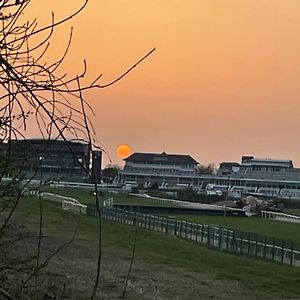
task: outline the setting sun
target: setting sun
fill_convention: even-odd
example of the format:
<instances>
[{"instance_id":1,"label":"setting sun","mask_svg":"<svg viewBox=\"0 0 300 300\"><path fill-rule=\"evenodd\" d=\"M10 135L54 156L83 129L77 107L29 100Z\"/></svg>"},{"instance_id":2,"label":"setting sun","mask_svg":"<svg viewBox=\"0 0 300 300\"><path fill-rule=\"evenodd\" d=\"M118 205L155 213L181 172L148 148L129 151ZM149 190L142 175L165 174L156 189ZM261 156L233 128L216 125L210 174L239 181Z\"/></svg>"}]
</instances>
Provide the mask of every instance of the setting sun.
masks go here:
<instances>
[{"instance_id":1,"label":"setting sun","mask_svg":"<svg viewBox=\"0 0 300 300\"><path fill-rule=\"evenodd\" d=\"M130 146L126 144L123 144L118 146L116 152L119 157L123 159L124 159L131 155L132 154L132 150Z\"/></svg>"}]
</instances>

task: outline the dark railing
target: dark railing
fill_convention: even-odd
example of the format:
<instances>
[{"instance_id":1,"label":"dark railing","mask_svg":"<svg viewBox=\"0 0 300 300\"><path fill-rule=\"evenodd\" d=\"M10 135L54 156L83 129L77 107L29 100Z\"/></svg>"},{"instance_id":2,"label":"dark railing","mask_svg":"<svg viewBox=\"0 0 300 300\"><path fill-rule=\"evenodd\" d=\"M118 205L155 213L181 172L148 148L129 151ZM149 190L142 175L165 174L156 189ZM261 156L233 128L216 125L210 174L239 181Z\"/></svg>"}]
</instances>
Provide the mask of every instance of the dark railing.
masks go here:
<instances>
[{"instance_id":1,"label":"dark railing","mask_svg":"<svg viewBox=\"0 0 300 300\"><path fill-rule=\"evenodd\" d=\"M293 266L300 266L300 245L296 244L292 241L259 235L255 233L239 231L216 226L189 222L169 217L146 214L134 211L128 211L118 208L102 207L102 215L103 219L117 222L150 230L162 232L199 243L205 244L210 247L216 248L220 251L224 251L241 255L252 256L259 258ZM95 207L88 205L87 210L87 215L96 215Z\"/></svg>"}]
</instances>

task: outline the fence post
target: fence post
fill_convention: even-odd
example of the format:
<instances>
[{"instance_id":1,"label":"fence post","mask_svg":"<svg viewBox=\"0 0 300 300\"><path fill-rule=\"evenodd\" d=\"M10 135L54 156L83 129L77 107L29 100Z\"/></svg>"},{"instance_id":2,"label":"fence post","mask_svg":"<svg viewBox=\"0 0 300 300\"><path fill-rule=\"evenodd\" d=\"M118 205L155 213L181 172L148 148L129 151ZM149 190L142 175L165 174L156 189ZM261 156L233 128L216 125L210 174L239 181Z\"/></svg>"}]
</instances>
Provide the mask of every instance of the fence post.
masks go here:
<instances>
[{"instance_id":1,"label":"fence post","mask_svg":"<svg viewBox=\"0 0 300 300\"><path fill-rule=\"evenodd\" d=\"M210 245L210 225L208 225L207 230L207 245Z\"/></svg>"},{"instance_id":2,"label":"fence post","mask_svg":"<svg viewBox=\"0 0 300 300\"><path fill-rule=\"evenodd\" d=\"M283 264L284 260L284 240L282 240L282 244L281 251L282 249L281 258L281 264Z\"/></svg>"},{"instance_id":3,"label":"fence post","mask_svg":"<svg viewBox=\"0 0 300 300\"><path fill-rule=\"evenodd\" d=\"M163 223L164 218L163 217L159 217L159 222L160 232L164 232L164 221Z\"/></svg>"},{"instance_id":4,"label":"fence post","mask_svg":"<svg viewBox=\"0 0 300 300\"><path fill-rule=\"evenodd\" d=\"M147 226L147 229L151 230L151 219L150 215L147 215L146 213L147 224L146 222Z\"/></svg>"},{"instance_id":5,"label":"fence post","mask_svg":"<svg viewBox=\"0 0 300 300\"><path fill-rule=\"evenodd\" d=\"M201 243L203 243L204 235L204 226L205 225L201 224Z\"/></svg>"},{"instance_id":6,"label":"fence post","mask_svg":"<svg viewBox=\"0 0 300 300\"><path fill-rule=\"evenodd\" d=\"M243 231L240 231L240 242L241 240L240 247L240 253L243 254L243 237L244 239L243 235Z\"/></svg>"},{"instance_id":7,"label":"fence post","mask_svg":"<svg viewBox=\"0 0 300 300\"><path fill-rule=\"evenodd\" d=\"M219 227L219 238L218 245L219 249L223 250L222 249L222 245L223 231L222 227Z\"/></svg>"},{"instance_id":8,"label":"fence post","mask_svg":"<svg viewBox=\"0 0 300 300\"><path fill-rule=\"evenodd\" d=\"M182 220L180 220L180 225L179 236L182 237Z\"/></svg>"},{"instance_id":9,"label":"fence post","mask_svg":"<svg viewBox=\"0 0 300 300\"><path fill-rule=\"evenodd\" d=\"M188 226L189 222L185 222L185 227L186 225L185 232L185 237L187 240L188 236L187 238L188 232Z\"/></svg>"},{"instance_id":10,"label":"fence post","mask_svg":"<svg viewBox=\"0 0 300 300\"><path fill-rule=\"evenodd\" d=\"M290 264L292 267L293 263L293 257L294 253L293 255L294 249L294 243L293 241L291 246L290 253Z\"/></svg>"},{"instance_id":11,"label":"fence post","mask_svg":"<svg viewBox=\"0 0 300 300\"><path fill-rule=\"evenodd\" d=\"M138 213L141 214L141 223L142 225L141 226L146 229L147 227L147 220L146 216L142 213Z\"/></svg>"},{"instance_id":12,"label":"fence post","mask_svg":"<svg viewBox=\"0 0 300 300\"><path fill-rule=\"evenodd\" d=\"M189 227L189 222L186 222L185 236L186 239L188 239L188 234L189 230L188 225Z\"/></svg>"},{"instance_id":13,"label":"fence post","mask_svg":"<svg viewBox=\"0 0 300 300\"><path fill-rule=\"evenodd\" d=\"M235 252L236 244L236 232L234 229L232 236L231 247L231 251L234 252Z\"/></svg>"},{"instance_id":14,"label":"fence post","mask_svg":"<svg viewBox=\"0 0 300 300\"><path fill-rule=\"evenodd\" d=\"M264 240L263 255L264 260L266 257L266 249L267 241L267 237L265 236Z\"/></svg>"},{"instance_id":15,"label":"fence post","mask_svg":"<svg viewBox=\"0 0 300 300\"><path fill-rule=\"evenodd\" d=\"M118 208L117 207L116 214L116 221L120 223L120 213Z\"/></svg>"},{"instance_id":16,"label":"fence post","mask_svg":"<svg viewBox=\"0 0 300 300\"><path fill-rule=\"evenodd\" d=\"M273 237L273 243L272 247L273 245L272 252L272 259L274 262L275 258L275 237Z\"/></svg>"},{"instance_id":17,"label":"fence post","mask_svg":"<svg viewBox=\"0 0 300 300\"><path fill-rule=\"evenodd\" d=\"M255 257L257 257L257 253L258 239L258 234L256 233L255 247Z\"/></svg>"},{"instance_id":18,"label":"fence post","mask_svg":"<svg viewBox=\"0 0 300 300\"><path fill-rule=\"evenodd\" d=\"M228 252L229 240L229 231L230 230L226 229L226 249Z\"/></svg>"},{"instance_id":19,"label":"fence post","mask_svg":"<svg viewBox=\"0 0 300 300\"><path fill-rule=\"evenodd\" d=\"M166 233L169 233L169 217L166 217Z\"/></svg>"},{"instance_id":20,"label":"fence post","mask_svg":"<svg viewBox=\"0 0 300 300\"><path fill-rule=\"evenodd\" d=\"M197 222L196 227L196 232L195 237L197 243L198 241L198 235L199 229L199 225Z\"/></svg>"},{"instance_id":21,"label":"fence post","mask_svg":"<svg viewBox=\"0 0 300 300\"><path fill-rule=\"evenodd\" d=\"M158 229L159 227L158 231L163 231L162 217L158 217Z\"/></svg>"},{"instance_id":22,"label":"fence post","mask_svg":"<svg viewBox=\"0 0 300 300\"><path fill-rule=\"evenodd\" d=\"M251 243L250 244L251 235L249 231L248 233L248 247L247 251L248 257L250 255L250 251Z\"/></svg>"}]
</instances>

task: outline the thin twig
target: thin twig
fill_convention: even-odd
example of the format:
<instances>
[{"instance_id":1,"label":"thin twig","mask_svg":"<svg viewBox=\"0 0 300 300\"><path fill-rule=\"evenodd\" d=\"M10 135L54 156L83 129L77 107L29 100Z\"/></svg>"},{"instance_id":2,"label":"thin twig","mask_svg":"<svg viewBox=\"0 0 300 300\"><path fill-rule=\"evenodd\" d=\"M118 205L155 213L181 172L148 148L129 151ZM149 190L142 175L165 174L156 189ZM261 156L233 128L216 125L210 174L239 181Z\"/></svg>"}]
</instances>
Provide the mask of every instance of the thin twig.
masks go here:
<instances>
[{"instance_id":1,"label":"thin twig","mask_svg":"<svg viewBox=\"0 0 300 300\"><path fill-rule=\"evenodd\" d=\"M15 298L8 293L8 292L1 288L0 289L0 295L4 297L9 300L15 300Z\"/></svg>"},{"instance_id":2,"label":"thin twig","mask_svg":"<svg viewBox=\"0 0 300 300\"><path fill-rule=\"evenodd\" d=\"M132 253L131 257L130 264L127 275L125 281L122 297L122 300L126 298L125 297L127 289L128 283L134 260L136 247L137 236L138 230L136 226L135 231L133 246Z\"/></svg>"},{"instance_id":3,"label":"thin twig","mask_svg":"<svg viewBox=\"0 0 300 300\"><path fill-rule=\"evenodd\" d=\"M38 195L39 201L39 214L40 212L39 219L39 229L38 242L37 253L36 264L36 268L38 271L39 267L40 257L41 248L42 230L43 222L43 218L42 203L41 192L39 192L39 197ZM34 291L34 299L37 299L37 288L38 272L36 272L35 278Z\"/></svg>"}]
</instances>

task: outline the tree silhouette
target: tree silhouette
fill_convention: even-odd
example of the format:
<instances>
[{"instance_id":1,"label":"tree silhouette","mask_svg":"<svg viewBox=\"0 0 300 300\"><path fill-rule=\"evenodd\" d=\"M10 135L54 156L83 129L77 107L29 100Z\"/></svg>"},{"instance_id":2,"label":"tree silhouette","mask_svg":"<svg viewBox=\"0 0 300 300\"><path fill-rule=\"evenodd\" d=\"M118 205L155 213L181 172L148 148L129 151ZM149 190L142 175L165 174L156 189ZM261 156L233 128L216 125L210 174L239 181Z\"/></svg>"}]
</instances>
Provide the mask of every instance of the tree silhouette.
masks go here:
<instances>
[{"instance_id":1,"label":"tree silhouette","mask_svg":"<svg viewBox=\"0 0 300 300\"><path fill-rule=\"evenodd\" d=\"M67 143L68 139L83 140L89 144L91 149L99 148L91 120L88 116L94 114L93 110L84 97L85 90L104 88L112 85L121 79L154 51L153 49L117 78L111 82L104 84L99 84L100 75L86 85L81 82L87 75L88 68L85 59L81 72L74 75L65 74L62 70L62 66L70 48L73 31L72 27L67 37L68 43L60 58L55 61L47 62L46 57L50 48L55 46L53 39L56 28L80 14L87 4L89 0L84 0L81 6L64 18L57 20L53 11L51 23L45 26L39 26L37 19L22 21L22 17L29 8L32 0L1 0L0 5L0 136L0 155L3 159L0 165L0 253L9 252L7 246L21 237L11 235L9 228L11 218L29 182L22 181L22 174L24 163L32 153L22 153L21 158L18 162L10 142L27 139L27 129L29 122L34 122L38 127L40 135L45 139L61 139ZM4 254L0 260L0 274L4 272L13 266L23 266L19 268L13 268L17 272L23 272L25 277L22 285L19 281L12 285L8 276L1 279L7 283L0 287L0 295L7 299L22 298L24 290L34 278L31 300L37 298L37 276L42 267L49 262L41 261L39 254L43 222L41 204L40 199L40 224L37 255L22 261L15 261ZM91 298L95 297L100 276L101 258L101 213L98 195L96 196L99 221L99 252L96 278ZM2 179L10 174L10 181L6 182ZM97 195L97 182L94 187ZM91 172L82 165L86 172ZM57 253L51 253L50 258ZM34 259L35 265L30 264ZM73 156L71 146L69 150ZM16 289L16 284L21 286Z\"/></svg>"}]
</instances>

